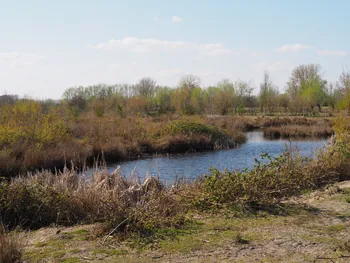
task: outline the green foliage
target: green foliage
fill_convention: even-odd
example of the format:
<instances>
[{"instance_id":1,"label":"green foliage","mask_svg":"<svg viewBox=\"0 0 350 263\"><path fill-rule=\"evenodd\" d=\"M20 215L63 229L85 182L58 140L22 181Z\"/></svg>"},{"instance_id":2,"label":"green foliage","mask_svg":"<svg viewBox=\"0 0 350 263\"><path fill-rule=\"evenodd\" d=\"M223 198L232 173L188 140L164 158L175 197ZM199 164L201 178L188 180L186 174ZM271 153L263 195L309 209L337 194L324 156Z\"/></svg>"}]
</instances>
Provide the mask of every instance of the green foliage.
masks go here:
<instances>
[{"instance_id":1,"label":"green foliage","mask_svg":"<svg viewBox=\"0 0 350 263\"><path fill-rule=\"evenodd\" d=\"M216 127L204 124L191 122L185 121L176 121L168 125L168 128L171 134L183 134L185 135L200 134L212 135L215 136L220 134L219 130Z\"/></svg>"},{"instance_id":2,"label":"green foliage","mask_svg":"<svg viewBox=\"0 0 350 263\"><path fill-rule=\"evenodd\" d=\"M238 111L239 115L243 115L245 113L245 109L243 103L240 103L238 107L237 113Z\"/></svg>"},{"instance_id":3,"label":"green foliage","mask_svg":"<svg viewBox=\"0 0 350 263\"><path fill-rule=\"evenodd\" d=\"M176 121L169 124L167 130L171 135L181 134L187 136L202 135L207 136L212 144L212 148L227 148L235 146L238 142L228 135L224 130L220 130L216 127L205 124L191 122L185 121Z\"/></svg>"},{"instance_id":4,"label":"green foliage","mask_svg":"<svg viewBox=\"0 0 350 263\"><path fill-rule=\"evenodd\" d=\"M19 101L12 105L7 105L2 107L2 115L0 118L0 144L8 144L20 142L26 144L38 144L39 146L43 144L55 142L62 140L67 137L67 130L64 122L54 108L47 113L43 113L41 104L34 101Z\"/></svg>"},{"instance_id":5,"label":"green foliage","mask_svg":"<svg viewBox=\"0 0 350 263\"><path fill-rule=\"evenodd\" d=\"M205 177L204 186L204 191L210 202L217 203L231 203L240 202L256 204L268 204L278 202L282 198L299 192L300 190L308 187L308 176L304 175L303 168L306 160L301 157L297 154L293 152L287 151L283 155L273 158L267 154L262 154L260 160L256 159L254 169L232 172L226 170L220 173L217 169L212 169L210 174Z\"/></svg>"}]
</instances>

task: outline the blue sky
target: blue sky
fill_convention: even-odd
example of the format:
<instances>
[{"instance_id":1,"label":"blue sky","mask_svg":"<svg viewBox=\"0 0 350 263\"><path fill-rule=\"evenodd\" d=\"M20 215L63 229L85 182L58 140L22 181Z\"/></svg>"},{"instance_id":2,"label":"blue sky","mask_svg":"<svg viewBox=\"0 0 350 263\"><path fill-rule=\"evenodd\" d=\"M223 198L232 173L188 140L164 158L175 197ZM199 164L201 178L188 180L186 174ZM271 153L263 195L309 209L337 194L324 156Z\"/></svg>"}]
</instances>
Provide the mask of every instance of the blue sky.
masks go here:
<instances>
[{"instance_id":1,"label":"blue sky","mask_svg":"<svg viewBox=\"0 0 350 263\"><path fill-rule=\"evenodd\" d=\"M119 83L134 83L144 76L152 77L161 85L175 86L183 74L194 74L200 76L203 86L214 84L224 78L250 81L258 88L265 69L269 71L276 85L283 91L292 69L299 64L310 63L320 64L323 69L323 76L332 82L336 81L344 66L349 66L350 50L349 19L350 1L344 0L333 1L289 0L244 1L224 0L120 0L69 0L51 1L35 0L27 1L23 0L11 1L0 0L0 76L1 82L0 93L7 93L31 96L35 98L60 98L65 89L72 86L102 83L112 84Z\"/></svg>"}]
</instances>

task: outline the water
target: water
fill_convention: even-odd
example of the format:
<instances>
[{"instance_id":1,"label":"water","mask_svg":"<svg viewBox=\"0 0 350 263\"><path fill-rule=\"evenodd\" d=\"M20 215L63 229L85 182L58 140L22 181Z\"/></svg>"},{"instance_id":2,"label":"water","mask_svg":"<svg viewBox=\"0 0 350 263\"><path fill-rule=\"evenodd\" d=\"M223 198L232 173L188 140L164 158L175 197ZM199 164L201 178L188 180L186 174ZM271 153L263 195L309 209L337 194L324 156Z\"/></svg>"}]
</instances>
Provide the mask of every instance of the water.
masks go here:
<instances>
[{"instance_id":1,"label":"water","mask_svg":"<svg viewBox=\"0 0 350 263\"><path fill-rule=\"evenodd\" d=\"M247 133L247 142L238 148L210 152L192 153L184 155L176 155L155 157L147 159L131 161L117 164L109 165L107 169L111 172L120 165L122 173L127 176L131 174L135 174L141 177L149 175L159 175L162 180L168 182L172 182L175 177L193 179L200 175L207 174L210 168L214 167L220 170L224 170L226 168L230 170L240 169L252 167L254 163L254 159L259 157L261 153L266 152L275 157L282 153L285 149L286 145L290 145L289 140L269 140L264 138L262 132L257 131ZM327 140L324 139L320 140L292 140L291 146L298 149L301 155L307 157L312 157L318 149L326 146Z\"/></svg>"}]
</instances>

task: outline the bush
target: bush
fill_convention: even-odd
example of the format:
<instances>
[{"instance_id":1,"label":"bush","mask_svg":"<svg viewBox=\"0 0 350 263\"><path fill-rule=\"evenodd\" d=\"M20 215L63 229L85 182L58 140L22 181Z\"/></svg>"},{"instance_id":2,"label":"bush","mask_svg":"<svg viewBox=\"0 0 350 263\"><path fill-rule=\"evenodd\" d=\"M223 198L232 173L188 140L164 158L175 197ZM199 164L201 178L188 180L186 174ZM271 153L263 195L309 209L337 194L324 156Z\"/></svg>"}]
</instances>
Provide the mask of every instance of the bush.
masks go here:
<instances>
[{"instance_id":1,"label":"bush","mask_svg":"<svg viewBox=\"0 0 350 263\"><path fill-rule=\"evenodd\" d=\"M228 171L220 172L214 169L211 170L211 174L205 177L204 184L204 192L210 202L217 203L234 203L265 204L275 203L280 201L284 197L292 195L299 192L303 188L307 188L308 182L303 171L306 160L293 151L288 151L276 158L272 158L267 154L263 154L260 160L256 160L254 169L232 172Z\"/></svg>"},{"instance_id":2,"label":"bush","mask_svg":"<svg viewBox=\"0 0 350 263\"><path fill-rule=\"evenodd\" d=\"M213 126L205 124L191 122L185 121L176 121L169 124L167 129L170 134L175 135L182 135L190 137L195 136L204 136L208 139L208 143L207 148L212 149L227 148L231 148L236 146L240 143L245 141L245 135L243 138L235 137L240 139L238 141L233 138L227 134L224 130L220 130Z\"/></svg>"}]
</instances>

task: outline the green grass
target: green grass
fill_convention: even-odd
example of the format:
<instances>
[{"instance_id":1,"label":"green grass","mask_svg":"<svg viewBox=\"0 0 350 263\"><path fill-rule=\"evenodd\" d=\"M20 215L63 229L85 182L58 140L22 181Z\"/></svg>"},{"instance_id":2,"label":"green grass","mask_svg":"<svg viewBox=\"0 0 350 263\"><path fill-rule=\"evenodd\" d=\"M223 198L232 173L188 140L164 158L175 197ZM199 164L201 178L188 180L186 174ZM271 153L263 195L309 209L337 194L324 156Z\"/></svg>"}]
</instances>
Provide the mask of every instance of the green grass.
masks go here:
<instances>
[{"instance_id":1,"label":"green grass","mask_svg":"<svg viewBox=\"0 0 350 263\"><path fill-rule=\"evenodd\" d=\"M74 234L72 235L86 235L90 232L88 230L84 229L78 229L80 230L76 230L70 233Z\"/></svg>"},{"instance_id":2,"label":"green grass","mask_svg":"<svg viewBox=\"0 0 350 263\"><path fill-rule=\"evenodd\" d=\"M350 196L346 196L345 199L346 202L349 203L350 203Z\"/></svg>"},{"instance_id":3,"label":"green grass","mask_svg":"<svg viewBox=\"0 0 350 263\"><path fill-rule=\"evenodd\" d=\"M346 227L346 226L342 224L338 224L336 225L328 226L327 229L328 231L333 232L339 232L345 229Z\"/></svg>"},{"instance_id":4,"label":"green grass","mask_svg":"<svg viewBox=\"0 0 350 263\"><path fill-rule=\"evenodd\" d=\"M60 262L65 263L77 263L82 262L80 258L76 257L72 257L70 258L64 259Z\"/></svg>"},{"instance_id":5,"label":"green grass","mask_svg":"<svg viewBox=\"0 0 350 263\"><path fill-rule=\"evenodd\" d=\"M159 250L171 253L177 252L186 253L193 251L209 249L213 246L217 246L226 242L241 244L247 244L253 242L271 238L267 233L256 233L253 229L259 228L273 224L278 225L280 224L280 220L272 216L266 217L257 217L237 218L229 217L221 214L216 216L211 216L205 219L201 219L199 223L191 225L185 230L178 234L172 239L167 238L159 242Z\"/></svg>"}]
</instances>

